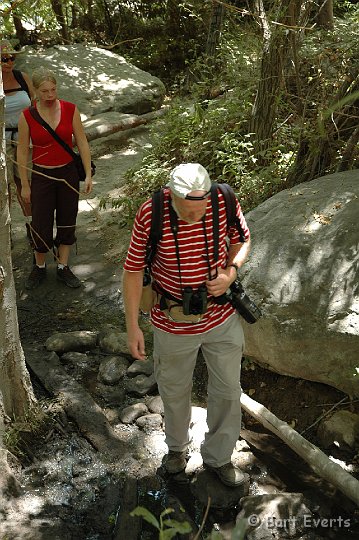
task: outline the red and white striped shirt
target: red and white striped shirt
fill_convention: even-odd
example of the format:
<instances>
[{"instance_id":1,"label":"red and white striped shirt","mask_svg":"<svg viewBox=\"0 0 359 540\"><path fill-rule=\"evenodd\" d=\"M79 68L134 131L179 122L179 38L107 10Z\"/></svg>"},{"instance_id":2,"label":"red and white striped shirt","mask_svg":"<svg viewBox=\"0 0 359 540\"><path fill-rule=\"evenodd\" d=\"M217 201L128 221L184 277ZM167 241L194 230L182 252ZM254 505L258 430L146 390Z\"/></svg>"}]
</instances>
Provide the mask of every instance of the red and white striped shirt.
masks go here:
<instances>
[{"instance_id":1,"label":"red and white striped shirt","mask_svg":"<svg viewBox=\"0 0 359 540\"><path fill-rule=\"evenodd\" d=\"M205 220L190 224L178 218L178 231L177 235L179 248L180 270L178 266L174 236L171 230L169 210L170 198L169 189L165 188L164 193L164 209L162 238L158 244L155 258L152 264L151 270L154 279L163 289L178 299L182 298L179 274L181 277L182 287L190 286L195 290L209 278L208 260L211 268L211 275L215 275L217 268L226 268L228 252L226 239L228 236L230 244L240 244L240 237L237 229L234 225L227 230L226 207L223 195L218 189L219 219L219 256L218 261L214 261L214 243L211 198L208 199ZM199 334L210 330L226 321L236 310L227 302L225 305L210 304L201 321L197 323L183 323L170 321L160 309L158 304L151 310L151 319L154 326L166 332L177 334ZM152 199L142 204L136 215L129 248L124 267L125 271L134 272L142 271L146 267L145 256L151 226L152 208ZM236 206L237 217L239 217L246 241L249 239L250 234L238 200ZM206 247L205 234L207 239Z\"/></svg>"}]
</instances>

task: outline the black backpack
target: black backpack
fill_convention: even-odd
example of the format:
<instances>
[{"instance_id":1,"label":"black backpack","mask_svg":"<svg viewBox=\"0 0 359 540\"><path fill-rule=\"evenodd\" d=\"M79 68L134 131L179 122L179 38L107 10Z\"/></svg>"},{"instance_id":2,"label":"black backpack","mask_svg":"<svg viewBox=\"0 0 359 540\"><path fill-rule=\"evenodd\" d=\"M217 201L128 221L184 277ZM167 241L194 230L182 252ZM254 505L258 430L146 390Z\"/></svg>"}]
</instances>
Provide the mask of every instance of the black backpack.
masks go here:
<instances>
[{"instance_id":1,"label":"black backpack","mask_svg":"<svg viewBox=\"0 0 359 540\"><path fill-rule=\"evenodd\" d=\"M219 221L218 188L224 196L226 207L227 229L232 226L236 226L239 233L241 242L245 242L245 235L239 219L236 214L236 196L232 188L228 184L224 183L219 184L213 183L211 187L211 196L213 217L214 253L215 260L218 260L219 254L218 250L219 238ZM164 198L163 187L152 194L152 210L151 227L146 252L146 263L149 270L156 254L158 243L162 238L164 202Z\"/></svg>"}]
</instances>

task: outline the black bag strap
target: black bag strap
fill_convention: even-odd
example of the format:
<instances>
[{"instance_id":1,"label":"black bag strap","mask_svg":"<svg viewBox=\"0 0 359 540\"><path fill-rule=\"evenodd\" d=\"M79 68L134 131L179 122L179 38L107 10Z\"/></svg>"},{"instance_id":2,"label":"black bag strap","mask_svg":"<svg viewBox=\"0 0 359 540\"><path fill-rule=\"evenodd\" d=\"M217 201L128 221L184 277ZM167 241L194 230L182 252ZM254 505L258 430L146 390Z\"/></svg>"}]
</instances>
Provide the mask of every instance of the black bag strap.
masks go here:
<instances>
[{"instance_id":1,"label":"black bag strap","mask_svg":"<svg viewBox=\"0 0 359 540\"><path fill-rule=\"evenodd\" d=\"M21 71L13 69L13 74L16 80L19 84L22 89L23 90L27 93L30 99L31 99L31 97L28 85Z\"/></svg>"},{"instance_id":2,"label":"black bag strap","mask_svg":"<svg viewBox=\"0 0 359 540\"><path fill-rule=\"evenodd\" d=\"M76 154L66 142L54 131L46 121L42 118L37 110L34 106L29 107L29 111L33 118L48 131L53 138L69 153L74 160L78 159L78 154Z\"/></svg>"},{"instance_id":3,"label":"black bag strap","mask_svg":"<svg viewBox=\"0 0 359 540\"><path fill-rule=\"evenodd\" d=\"M217 262L219 258L219 215L218 192L218 184L214 182L211 186L211 191L212 213L213 231L214 253L214 260Z\"/></svg>"},{"instance_id":4,"label":"black bag strap","mask_svg":"<svg viewBox=\"0 0 359 540\"><path fill-rule=\"evenodd\" d=\"M159 189L152 194L152 208L151 227L149 235L149 238L146 250L146 264L150 267L154 259L157 250L157 246L159 242L162 238L163 221L164 209L164 194L163 189Z\"/></svg>"},{"instance_id":5,"label":"black bag strap","mask_svg":"<svg viewBox=\"0 0 359 540\"><path fill-rule=\"evenodd\" d=\"M240 220L237 215L236 208L236 203L237 199L235 193L230 185L225 183L220 183L222 184L217 184L217 186L223 195L225 200L226 207L227 227L236 226L240 237L240 241L243 243L246 241L244 231L241 225Z\"/></svg>"}]
</instances>

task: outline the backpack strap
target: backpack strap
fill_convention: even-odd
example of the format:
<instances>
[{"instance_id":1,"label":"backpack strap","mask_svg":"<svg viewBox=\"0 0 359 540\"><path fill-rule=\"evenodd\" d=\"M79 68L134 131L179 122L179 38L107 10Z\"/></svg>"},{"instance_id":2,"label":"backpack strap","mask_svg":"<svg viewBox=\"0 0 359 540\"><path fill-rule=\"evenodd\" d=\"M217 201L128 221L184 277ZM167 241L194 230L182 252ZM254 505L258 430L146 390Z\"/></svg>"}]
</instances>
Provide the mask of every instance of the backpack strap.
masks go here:
<instances>
[{"instance_id":1,"label":"backpack strap","mask_svg":"<svg viewBox=\"0 0 359 540\"><path fill-rule=\"evenodd\" d=\"M155 257L157 249L157 245L162 238L163 223L164 209L164 196L163 187L152 194L152 207L151 226L148 243L147 244L145 261L146 259L146 264L150 267Z\"/></svg>"},{"instance_id":2,"label":"backpack strap","mask_svg":"<svg viewBox=\"0 0 359 540\"><path fill-rule=\"evenodd\" d=\"M214 260L217 262L219 258L219 214L218 191L218 183L212 183L211 188L212 215L213 231L214 253ZM227 209L227 203L226 206Z\"/></svg>"},{"instance_id":3,"label":"backpack strap","mask_svg":"<svg viewBox=\"0 0 359 540\"><path fill-rule=\"evenodd\" d=\"M227 225L227 229L232 226L236 226L240 237L240 241L243 243L246 241L244 231L241 225L240 220L237 215L236 208L236 203L237 199L235 193L230 185L225 183L220 183L222 184L217 184L217 186L223 195L225 200L226 208Z\"/></svg>"},{"instance_id":4,"label":"backpack strap","mask_svg":"<svg viewBox=\"0 0 359 540\"><path fill-rule=\"evenodd\" d=\"M19 84L22 89L23 90L27 93L31 101L31 97L28 85L21 71L13 69L13 74L16 80Z\"/></svg>"}]
</instances>

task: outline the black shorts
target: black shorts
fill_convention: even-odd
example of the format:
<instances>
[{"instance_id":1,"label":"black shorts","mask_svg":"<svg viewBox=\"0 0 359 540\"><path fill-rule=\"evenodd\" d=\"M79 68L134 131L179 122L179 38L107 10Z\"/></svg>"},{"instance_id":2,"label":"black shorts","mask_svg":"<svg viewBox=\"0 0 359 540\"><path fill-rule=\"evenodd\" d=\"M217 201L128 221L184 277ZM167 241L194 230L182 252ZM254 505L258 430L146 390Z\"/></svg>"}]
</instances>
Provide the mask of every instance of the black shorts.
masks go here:
<instances>
[{"instance_id":1,"label":"black shorts","mask_svg":"<svg viewBox=\"0 0 359 540\"><path fill-rule=\"evenodd\" d=\"M71 162L63 167L55 168L45 168L34 164L33 167L31 183L32 233L35 249L38 253L45 253L53 248L53 246L66 245L73 245L76 241L75 230L78 210L79 192L79 182L77 170L74 162ZM53 228L55 217L57 232L55 239L53 239ZM48 178L45 175L52 178Z\"/></svg>"}]
</instances>

